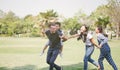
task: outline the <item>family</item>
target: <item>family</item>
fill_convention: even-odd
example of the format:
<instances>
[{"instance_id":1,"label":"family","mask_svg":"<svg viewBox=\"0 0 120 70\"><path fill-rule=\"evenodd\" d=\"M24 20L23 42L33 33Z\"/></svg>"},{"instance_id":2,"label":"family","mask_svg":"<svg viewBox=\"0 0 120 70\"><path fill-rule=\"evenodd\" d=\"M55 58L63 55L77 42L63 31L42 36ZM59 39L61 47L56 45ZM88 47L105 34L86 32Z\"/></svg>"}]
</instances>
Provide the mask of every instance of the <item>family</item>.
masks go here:
<instances>
[{"instance_id":1,"label":"family","mask_svg":"<svg viewBox=\"0 0 120 70\"><path fill-rule=\"evenodd\" d=\"M49 46L49 48L47 54L47 58L46 60L50 67L49 66L49 70L53 70L54 67L57 70L63 70L62 67L56 64L55 65L55 61L59 53L61 53L63 48L63 42L69 39L77 37L79 41L80 38L81 40L82 38L82 40L85 44L85 48L84 63L84 69L82 70L88 70L88 62L89 62L96 66L98 70L104 70L103 60L106 59L110 65L111 65L114 70L118 70L117 67L114 62L111 55L111 51L109 46L107 42L108 42L108 39L106 34L104 34L103 29L101 26L96 27L95 31L97 35L97 38L98 44L96 44L91 33L89 31L89 27L85 25L82 25L79 31L79 34L76 34L69 37L64 36L64 34L62 32L61 27L61 23L59 22L53 22L55 23L51 23L49 26L49 29L48 30L43 33L45 33L49 40L46 44L45 47L44 47L42 52L44 53L47 47ZM94 51L94 46L95 46L100 49L100 53L99 55L98 62L91 58L91 56Z\"/></svg>"}]
</instances>

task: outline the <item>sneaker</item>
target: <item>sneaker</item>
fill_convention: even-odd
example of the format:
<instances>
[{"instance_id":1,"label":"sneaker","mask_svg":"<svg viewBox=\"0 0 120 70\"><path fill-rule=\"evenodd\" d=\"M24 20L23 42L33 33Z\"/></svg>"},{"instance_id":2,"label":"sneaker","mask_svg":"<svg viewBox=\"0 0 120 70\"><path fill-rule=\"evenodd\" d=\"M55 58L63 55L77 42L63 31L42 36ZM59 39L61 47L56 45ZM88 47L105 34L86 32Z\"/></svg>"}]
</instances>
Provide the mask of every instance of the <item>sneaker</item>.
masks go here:
<instances>
[{"instance_id":1,"label":"sneaker","mask_svg":"<svg viewBox=\"0 0 120 70\"><path fill-rule=\"evenodd\" d=\"M62 70L63 70L62 66L61 69Z\"/></svg>"}]
</instances>

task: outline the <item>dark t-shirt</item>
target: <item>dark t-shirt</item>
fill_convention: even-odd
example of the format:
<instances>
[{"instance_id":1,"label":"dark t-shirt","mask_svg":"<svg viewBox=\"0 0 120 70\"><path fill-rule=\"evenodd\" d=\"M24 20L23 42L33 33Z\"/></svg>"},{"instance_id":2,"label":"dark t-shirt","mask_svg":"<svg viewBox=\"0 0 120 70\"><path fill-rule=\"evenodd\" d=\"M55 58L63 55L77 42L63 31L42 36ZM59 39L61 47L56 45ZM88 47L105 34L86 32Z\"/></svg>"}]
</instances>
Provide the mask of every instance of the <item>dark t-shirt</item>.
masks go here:
<instances>
[{"instance_id":1,"label":"dark t-shirt","mask_svg":"<svg viewBox=\"0 0 120 70\"><path fill-rule=\"evenodd\" d=\"M49 44L51 48L58 47L59 47L60 43L61 45L61 40L59 36L62 36L62 33L58 31L54 32L56 33L51 33L50 30L48 30L45 32L50 42Z\"/></svg>"}]
</instances>

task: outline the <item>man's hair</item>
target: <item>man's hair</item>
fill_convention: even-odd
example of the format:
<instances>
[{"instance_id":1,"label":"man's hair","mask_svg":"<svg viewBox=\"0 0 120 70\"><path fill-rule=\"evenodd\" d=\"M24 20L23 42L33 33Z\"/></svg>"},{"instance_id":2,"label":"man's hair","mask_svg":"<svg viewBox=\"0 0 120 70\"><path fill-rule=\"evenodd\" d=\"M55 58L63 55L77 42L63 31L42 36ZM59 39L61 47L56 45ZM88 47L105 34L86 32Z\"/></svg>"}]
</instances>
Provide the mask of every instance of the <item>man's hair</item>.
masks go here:
<instances>
[{"instance_id":1,"label":"man's hair","mask_svg":"<svg viewBox=\"0 0 120 70\"><path fill-rule=\"evenodd\" d=\"M59 22L55 22L55 24L61 26L61 23Z\"/></svg>"},{"instance_id":2,"label":"man's hair","mask_svg":"<svg viewBox=\"0 0 120 70\"><path fill-rule=\"evenodd\" d=\"M49 23L48 27L50 28L51 26L55 26L55 23Z\"/></svg>"}]
</instances>

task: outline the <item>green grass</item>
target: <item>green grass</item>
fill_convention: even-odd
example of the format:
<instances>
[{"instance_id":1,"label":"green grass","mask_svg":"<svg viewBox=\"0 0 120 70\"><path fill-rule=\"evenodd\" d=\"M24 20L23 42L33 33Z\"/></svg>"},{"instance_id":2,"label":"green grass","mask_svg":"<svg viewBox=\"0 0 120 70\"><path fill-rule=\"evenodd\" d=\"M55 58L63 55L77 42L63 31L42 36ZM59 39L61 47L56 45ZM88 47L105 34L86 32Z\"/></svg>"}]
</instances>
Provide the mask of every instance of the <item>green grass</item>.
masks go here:
<instances>
[{"instance_id":1,"label":"green grass","mask_svg":"<svg viewBox=\"0 0 120 70\"><path fill-rule=\"evenodd\" d=\"M39 55L42 50L42 49L47 41L47 39L43 38L13 38L9 37L5 38L4 37L0 37L0 70L48 70L48 66L46 62L46 57L47 49L44 55L40 57ZM81 42L83 41L78 41L75 39L70 39L70 40L64 43L63 58L58 57L55 63L59 64L60 65L65 69L63 70L83 70L83 62L84 52L85 48L83 43ZM120 40L111 40L109 42L111 49L112 56L118 68L120 69L120 56L119 58L120 50ZM94 58L97 62L97 60L99 56L99 49L95 48L95 50L92 56L93 60ZM106 60L104 60L104 64L105 70L113 70L111 66L108 64ZM93 65L89 63L89 70L96 70L96 67Z\"/></svg>"}]
</instances>

